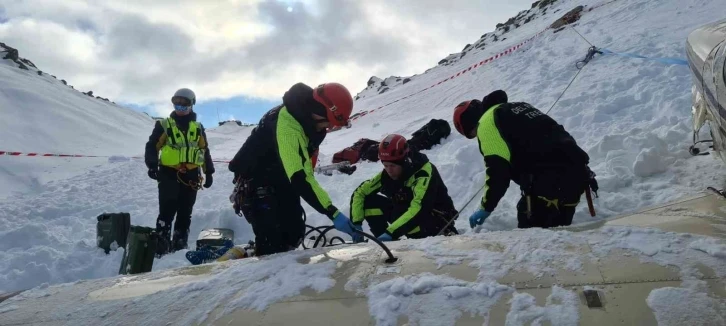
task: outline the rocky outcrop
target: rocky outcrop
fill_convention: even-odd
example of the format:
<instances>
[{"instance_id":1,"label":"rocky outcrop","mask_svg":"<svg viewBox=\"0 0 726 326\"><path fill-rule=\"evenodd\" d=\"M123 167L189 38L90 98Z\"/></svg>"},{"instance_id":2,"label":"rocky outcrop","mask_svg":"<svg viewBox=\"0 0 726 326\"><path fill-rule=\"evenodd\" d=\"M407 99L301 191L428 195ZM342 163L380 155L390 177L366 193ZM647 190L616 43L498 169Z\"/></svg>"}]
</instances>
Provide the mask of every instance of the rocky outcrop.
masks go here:
<instances>
[{"instance_id":1,"label":"rocky outcrop","mask_svg":"<svg viewBox=\"0 0 726 326\"><path fill-rule=\"evenodd\" d=\"M576 7L567 13L562 17L553 23L550 28L554 29L558 29L564 26L577 22L581 18L581 14L584 9L582 5Z\"/></svg>"},{"instance_id":2,"label":"rocky outcrop","mask_svg":"<svg viewBox=\"0 0 726 326\"><path fill-rule=\"evenodd\" d=\"M376 83L381 81L381 79L375 76L371 76L373 77L370 77L367 83L367 86L371 86L375 84Z\"/></svg>"},{"instance_id":3,"label":"rocky outcrop","mask_svg":"<svg viewBox=\"0 0 726 326\"><path fill-rule=\"evenodd\" d=\"M541 10L542 9L555 3L558 0L541 0L543 1L539 1L538 6Z\"/></svg>"},{"instance_id":4,"label":"rocky outcrop","mask_svg":"<svg viewBox=\"0 0 726 326\"><path fill-rule=\"evenodd\" d=\"M31 61L27 59L20 57L19 52L17 49L11 47L4 43L0 42L0 57L3 60L9 60L16 64L19 69L30 70L30 67L34 68L37 75L42 77L47 74L42 71ZM108 98L104 98L99 96L94 96L93 91L89 91L81 94L87 95L87 96L115 104L114 102L109 100ZM59 81L72 89L76 89L71 85L69 85L64 79ZM55 79L59 79L54 75L48 75Z\"/></svg>"},{"instance_id":5,"label":"rocky outcrop","mask_svg":"<svg viewBox=\"0 0 726 326\"><path fill-rule=\"evenodd\" d=\"M19 53L17 49L9 47L2 43L0 43L4 49L6 53L6 55L2 58L5 60L11 60L17 62L19 61Z\"/></svg>"}]
</instances>

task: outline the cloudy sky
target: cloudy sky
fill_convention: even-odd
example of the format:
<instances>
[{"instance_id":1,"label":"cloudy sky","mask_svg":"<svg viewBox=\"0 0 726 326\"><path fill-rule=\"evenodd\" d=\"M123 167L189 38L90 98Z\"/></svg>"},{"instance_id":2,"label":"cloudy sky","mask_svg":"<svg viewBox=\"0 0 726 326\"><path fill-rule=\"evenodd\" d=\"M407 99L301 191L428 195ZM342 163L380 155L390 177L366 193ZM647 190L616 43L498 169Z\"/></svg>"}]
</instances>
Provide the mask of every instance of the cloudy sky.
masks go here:
<instances>
[{"instance_id":1,"label":"cloudy sky","mask_svg":"<svg viewBox=\"0 0 726 326\"><path fill-rule=\"evenodd\" d=\"M457 52L520 11L529 9L533 0L359 0L203 0L0 0L0 41L18 49L21 56L33 61L40 69L64 79L81 91L93 90L95 94L152 114L165 115L171 111L170 96L180 87L191 87L197 94L199 102L195 109L206 124L216 124L218 108L222 120L233 117L255 123L263 112L279 102L284 91L297 81L313 86L326 81L338 81L347 86L354 95L364 88L369 77L407 76L423 72L451 53Z\"/></svg>"}]
</instances>

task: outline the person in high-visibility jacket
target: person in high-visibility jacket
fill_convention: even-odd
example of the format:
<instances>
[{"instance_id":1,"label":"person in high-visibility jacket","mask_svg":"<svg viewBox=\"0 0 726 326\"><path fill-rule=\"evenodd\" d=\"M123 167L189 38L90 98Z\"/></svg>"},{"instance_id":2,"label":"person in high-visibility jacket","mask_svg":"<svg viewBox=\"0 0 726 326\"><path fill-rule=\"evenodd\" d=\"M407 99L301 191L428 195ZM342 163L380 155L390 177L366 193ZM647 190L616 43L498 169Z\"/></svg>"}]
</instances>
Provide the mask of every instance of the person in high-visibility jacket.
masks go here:
<instances>
[{"instance_id":1,"label":"person in high-visibility jacket","mask_svg":"<svg viewBox=\"0 0 726 326\"><path fill-rule=\"evenodd\" d=\"M470 226L482 225L495 208L512 181L519 184L522 196L517 206L519 228L541 227L545 228L570 225L581 196L594 179L594 175L588 167L589 157L566 130L553 119L528 103L520 102L509 102L506 92L498 90L486 95L482 100L474 99L462 102L455 107L453 114L454 125L459 133L470 139L477 138L486 168L484 194L478 208L469 218Z\"/></svg>"},{"instance_id":2,"label":"person in high-visibility jacket","mask_svg":"<svg viewBox=\"0 0 726 326\"><path fill-rule=\"evenodd\" d=\"M175 93L171 100L175 108L168 118L156 122L145 148L145 160L150 178L157 180L159 196L159 214L157 218L156 229L159 239L157 246L157 255L160 256L170 252L188 248L187 243L193 208L196 201L197 191L201 189L202 181L205 188L211 187L213 180L212 176L215 171L209 149L206 135L203 125L196 120L196 113L192 110L196 100L194 92L186 88L182 88ZM172 225L176 215L176 220L174 224L172 241Z\"/></svg>"},{"instance_id":3,"label":"person in high-visibility jacket","mask_svg":"<svg viewBox=\"0 0 726 326\"><path fill-rule=\"evenodd\" d=\"M251 225L255 234L255 255L266 255L293 250L302 243L305 229L303 216L304 212L300 202L301 197L315 210L331 219L336 229L353 236L353 226L349 218L336 207L314 177L312 157L325 137L328 127L347 126L353 106L353 98L343 85L336 83L326 83L313 88L302 83L296 83L283 95L282 103L265 114L229 164L229 170L235 174L234 206L236 211L240 211Z\"/></svg>"},{"instance_id":4,"label":"person in high-visibility jacket","mask_svg":"<svg viewBox=\"0 0 726 326\"><path fill-rule=\"evenodd\" d=\"M424 154L410 150L406 139L397 133L386 136L380 143L378 154L381 161L384 166L384 170L360 184L352 194L350 212L353 223L361 227L363 220L367 221L373 235L382 241L392 241L404 235L408 238L422 238L431 236L459 234L452 223L459 216L447 189L436 167ZM353 240L362 241L362 237L358 236Z\"/></svg>"}]
</instances>

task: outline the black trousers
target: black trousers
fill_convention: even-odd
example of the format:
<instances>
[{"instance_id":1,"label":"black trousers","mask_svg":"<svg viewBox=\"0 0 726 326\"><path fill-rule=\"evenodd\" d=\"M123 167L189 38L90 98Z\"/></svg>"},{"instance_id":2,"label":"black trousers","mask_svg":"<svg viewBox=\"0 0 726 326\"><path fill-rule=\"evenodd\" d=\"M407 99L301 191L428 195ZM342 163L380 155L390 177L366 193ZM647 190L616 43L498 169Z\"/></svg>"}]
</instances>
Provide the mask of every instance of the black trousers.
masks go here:
<instances>
[{"instance_id":1,"label":"black trousers","mask_svg":"<svg viewBox=\"0 0 726 326\"><path fill-rule=\"evenodd\" d=\"M396 207L391 199L381 195L375 194L366 197L364 201L365 219L369 226L373 235L377 237L386 232L387 227L391 224L406 211L409 207ZM456 212L444 212L433 210L418 222L419 232L406 234L407 238L417 239L432 236L436 236L445 226L447 230L441 233L445 235L458 234L453 222L446 226Z\"/></svg>"},{"instance_id":2,"label":"black trousers","mask_svg":"<svg viewBox=\"0 0 726 326\"><path fill-rule=\"evenodd\" d=\"M199 170L196 169L181 173L177 177L177 170L161 166L157 178L158 183L159 205L159 214L157 218L156 229L162 243L159 243L157 247L157 253L164 254L170 251L174 251L187 248L187 242L192 215L193 208L196 201L197 191L184 183L199 182ZM172 222L174 240L171 239L172 233Z\"/></svg>"},{"instance_id":3,"label":"black trousers","mask_svg":"<svg viewBox=\"0 0 726 326\"><path fill-rule=\"evenodd\" d=\"M586 173L583 166L583 172L578 168L554 171L544 171L540 173L525 176L526 180L521 183L522 196L517 205L518 217L518 228L524 228L537 227L546 228L571 225L576 208L587 185Z\"/></svg>"},{"instance_id":4,"label":"black trousers","mask_svg":"<svg viewBox=\"0 0 726 326\"><path fill-rule=\"evenodd\" d=\"M255 256L266 255L290 251L296 249L303 241L305 226L303 218L304 211L300 203L300 196L286 191L279 191L282 187L267 187L264 195L247 197L247 205L242 205L241 210L248 222L252 226L255 237Z\"/></svg>"}]
</instances>

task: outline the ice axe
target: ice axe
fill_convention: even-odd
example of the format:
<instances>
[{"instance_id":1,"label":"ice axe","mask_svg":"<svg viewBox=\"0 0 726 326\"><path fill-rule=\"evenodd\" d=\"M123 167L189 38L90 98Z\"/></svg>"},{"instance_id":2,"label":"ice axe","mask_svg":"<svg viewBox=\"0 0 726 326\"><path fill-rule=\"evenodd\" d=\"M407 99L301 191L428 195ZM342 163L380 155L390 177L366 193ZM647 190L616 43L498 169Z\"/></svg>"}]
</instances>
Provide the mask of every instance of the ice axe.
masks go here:
<instances>
[{"instance_id":1,"label":"ice axe","mask_svg":"<svg viewBox=\"0 0 726 326\"><path fill-rule=\"evenodd\" d=\"M593 203L590 187L586 187L586 190L585 188L587 202L590 214L592 217L596 216L596 214Z\"/></svg>"},{"instance_id":2,"label":"ice axe","mask_svg":"<svg viewBox=\"0 0 726 326\"><path fill-rule=\"evenodd\" d=\"M597 192L599 188L596 178L596 174L588 168L589 180L588 184L585 188L585 192L589 210L590 214L593 218L596 214L593 203L591 191L595 193L596 198L598 198Z\"/></svg>"}]
</instances>

